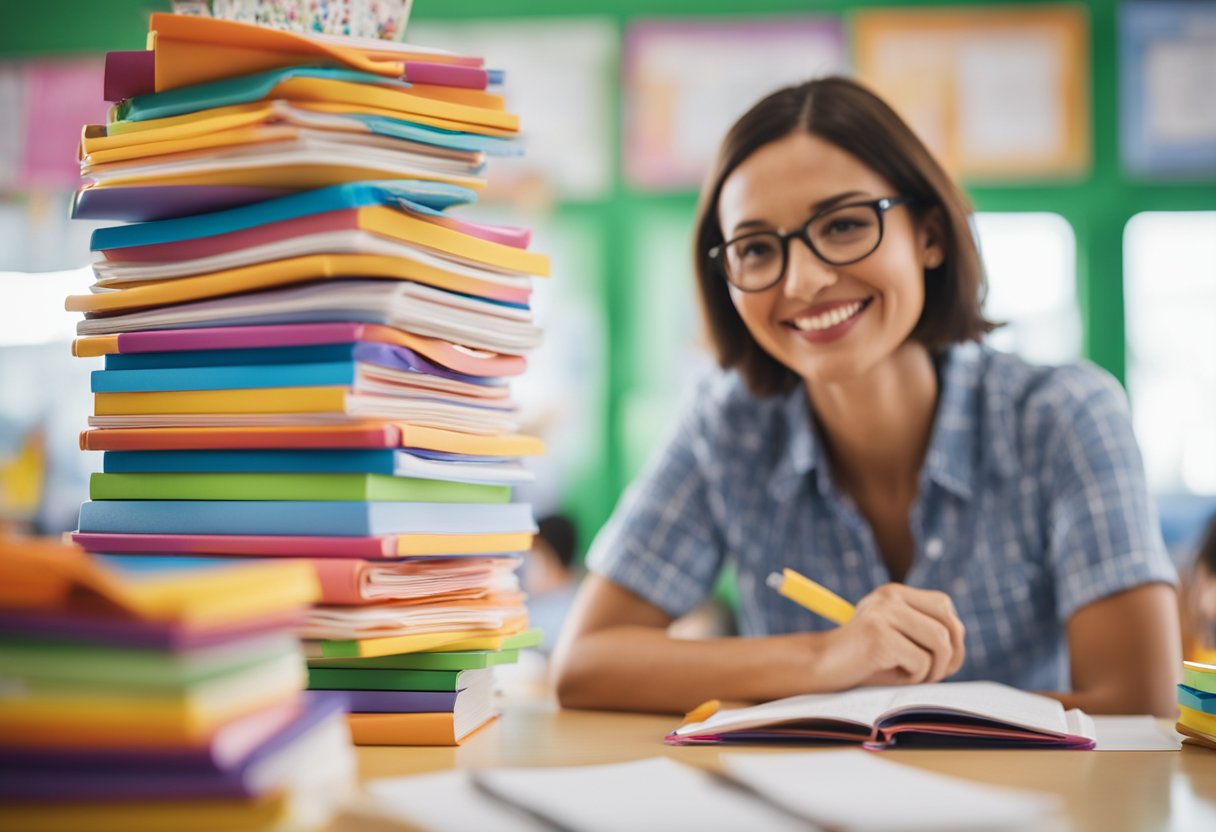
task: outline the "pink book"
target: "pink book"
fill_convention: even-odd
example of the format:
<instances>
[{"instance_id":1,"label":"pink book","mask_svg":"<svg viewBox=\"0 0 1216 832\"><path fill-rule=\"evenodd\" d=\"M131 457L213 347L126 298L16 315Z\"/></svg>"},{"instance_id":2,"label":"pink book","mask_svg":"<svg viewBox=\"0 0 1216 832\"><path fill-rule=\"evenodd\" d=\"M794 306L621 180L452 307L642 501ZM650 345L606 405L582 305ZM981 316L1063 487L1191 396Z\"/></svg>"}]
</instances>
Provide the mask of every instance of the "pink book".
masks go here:
<instances>
[{"instance_id":1,"label":"pink book","mask_svg":"<svg viewBox=\"0 0 1216 832\"><path fill-rule=\"evenodd\" d=\"M304 240L310 235L339 231L359 231L359 207L323 212L249 227L225 233L167 242L100 250L107 261L167 263L214 256L278 242ZM428 215L424 217L428 222L481 239L525 250L530 240L530 231L524 228L478 224L443 216Z\"/></svg>"},{"instance_id":2,"label":"pink book","mask_svg":"<svg viewBox=\"0 0 1216 832\"><path fill-rule=\"evenodd\" d=\"M441 339L418 335L381 324L347 323L313 323L144 331L105 336L87 336L76 339L73 344L74 355L89 357L115 353L125 353L266 348L364 342L381 343L405 347L445 367L467 375L498 377L520 375L527 367L526 357L501 354L458 346Z\"/></svg>"},{"instance_id":3,"label":"pink book","mask_svg":"<svg viewBox=\"0 0 1216 832\"><path fill-rule=\"evenodd\" d=\"M322 558L383 560L410 557L434 558L473 555L483 556L524 551L530 547L532 535L528 533L488 534L409 534L372 537L164 534L72 532L72 541L89 552L123 554L265 556L299 558Z\"/></svg>"},{"instance_id":4,"label":"pink book","mask_svg":"<svg viewBox=\"0 0 1216 832\"><path fill-rule=\"evenodd\" d=\"M310 559L322 588L322 604L360 605L386 601L422 603L480 598L493 591L504 591L518 588L512 572L521 560L513 555L504 557L432 558L390 562L378 562L359 559Z\"/></svg>"}]
</instances>

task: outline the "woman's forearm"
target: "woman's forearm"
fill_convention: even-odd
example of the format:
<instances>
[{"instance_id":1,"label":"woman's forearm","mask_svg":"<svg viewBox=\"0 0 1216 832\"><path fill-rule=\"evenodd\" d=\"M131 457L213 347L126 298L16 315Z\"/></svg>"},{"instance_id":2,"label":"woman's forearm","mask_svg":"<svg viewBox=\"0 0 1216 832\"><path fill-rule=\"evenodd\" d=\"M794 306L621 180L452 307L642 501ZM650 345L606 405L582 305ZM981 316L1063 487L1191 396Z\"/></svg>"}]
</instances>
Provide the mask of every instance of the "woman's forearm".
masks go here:
<instances>
[{"instance_id":1,"label":"woman's forearm","mask_svg":"<svg viewBox=\"0 0 1216 832\"><path fill-rule=\"evenodd\" d=\"M683 713L710 699L738 701L760 701L831 688L831 680L821 678L816 686L814 668L822 648L823 634L805 633L757 638L725 638L706 640L671 639L662 628L618 625L582 635L556 658L554 679L560 704L572 708Z\"/></svg>"}]
</instances>

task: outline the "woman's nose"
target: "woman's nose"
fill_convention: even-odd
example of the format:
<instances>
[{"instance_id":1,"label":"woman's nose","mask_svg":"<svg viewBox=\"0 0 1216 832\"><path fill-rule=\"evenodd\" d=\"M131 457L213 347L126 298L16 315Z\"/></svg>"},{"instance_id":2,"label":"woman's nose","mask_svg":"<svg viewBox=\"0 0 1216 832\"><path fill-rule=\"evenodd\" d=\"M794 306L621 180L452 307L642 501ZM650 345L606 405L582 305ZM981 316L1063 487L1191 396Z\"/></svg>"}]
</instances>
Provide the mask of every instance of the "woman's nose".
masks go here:
<instances>
[{"instance_id":1,"label":"woman's nose","mask_svg":"<svg viewBox=\"0 0 1216 832\"><path fill-rule=\"evenodd\" d=\"M789 246L784 283L784 292L791 297L809 299L826 287L835 283L837 279L835 267L826 263L815 254L804 240L796 237L789 241Z\"/></svg>"}]
</instances>

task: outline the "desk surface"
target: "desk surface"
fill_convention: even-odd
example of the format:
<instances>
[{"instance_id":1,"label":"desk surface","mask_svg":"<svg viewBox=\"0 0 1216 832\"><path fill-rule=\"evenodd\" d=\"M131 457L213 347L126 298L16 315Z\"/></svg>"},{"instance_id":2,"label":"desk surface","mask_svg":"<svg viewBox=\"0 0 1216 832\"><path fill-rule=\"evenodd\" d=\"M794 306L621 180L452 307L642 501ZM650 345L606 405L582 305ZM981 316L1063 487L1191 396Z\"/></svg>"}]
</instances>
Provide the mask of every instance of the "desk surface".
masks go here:
<instances>
[{"instance_id":1,"label":"desk surface","mask_svg":"<svg viewBox=\"0 0 1216 832\"><path fill-rule=\"evenodd\" d=\"M1031 789L1061 795L1067 803L1067 821L1063 828L1073 830L1216 830L1216 752L1184 746L1180 752L1117 752L958 750L889 750L882 753L894 761L986 783ZM501 718L473 735L460 748L359 748L360 779L366 780L455 768L590 765L624 761L660 755L705 768L717 768L722 747L670 747L661 741L679 720L670 716L564 711L547 701L508 701ZM746 751L745 747L733 746L731 752ZM763 752L783 751L765 746Z\"/></svg>"}]
</instances>

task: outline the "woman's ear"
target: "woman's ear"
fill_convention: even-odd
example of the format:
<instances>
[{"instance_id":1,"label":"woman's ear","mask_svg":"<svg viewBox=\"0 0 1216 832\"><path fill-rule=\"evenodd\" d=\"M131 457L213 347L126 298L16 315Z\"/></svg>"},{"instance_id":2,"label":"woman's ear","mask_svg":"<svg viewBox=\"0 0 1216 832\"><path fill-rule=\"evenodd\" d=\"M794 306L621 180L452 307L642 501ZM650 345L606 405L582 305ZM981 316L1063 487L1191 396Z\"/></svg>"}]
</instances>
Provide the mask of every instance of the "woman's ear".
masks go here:
<instances>
[{"instance_id":1,"label":"woman's ear","mask_svg":"<svg viewBox=\"0 0 1216 832\"><path fill-rule=\"evenodd\" d=\"M922 263L925 269L934 269L942 265L946 256L945 233L944 235L945 224L940 206L934 206L921 217L918 224L917 243Z\"/></svg>"}]
</instances>

